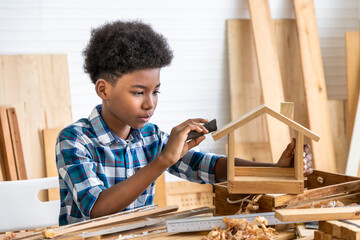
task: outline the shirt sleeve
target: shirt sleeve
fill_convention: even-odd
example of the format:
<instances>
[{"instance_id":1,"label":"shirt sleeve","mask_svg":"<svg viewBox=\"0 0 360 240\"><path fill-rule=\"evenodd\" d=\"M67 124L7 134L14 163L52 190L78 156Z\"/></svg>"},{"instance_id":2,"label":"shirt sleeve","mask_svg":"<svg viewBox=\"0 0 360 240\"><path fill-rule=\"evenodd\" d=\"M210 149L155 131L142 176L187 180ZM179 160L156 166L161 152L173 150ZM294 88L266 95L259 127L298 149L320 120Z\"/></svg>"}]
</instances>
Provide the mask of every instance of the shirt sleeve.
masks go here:
<instances>
[{"instance_id":1,"label":"shirt sleeve","mask_svg":"<svg viewBox=\"0 0 360 240\"><path fill-rule=\"evenodd\" d=\"M83 216L83 218L88 219L90 218L90 212L95 202L99 195L105 188L103 183L97 176L95 171L98 165L93 161L91 152L88 150L86 141L79 133L72 129L64 129L59 135L56 146L56 160L60 181L60 191L64 190L72 196L73 201L77 206ZM61 199L62 202L65 199Z\"/></svg>"},{"instance_id":2,"label":"shirt sleeve","mask_svg":"<svg viewBox=\"0 0 360 240\"><path fill-rule=\"evenodd\" d=\"M195 147L190 150L175 164L169 168L168 167L168 172L176 176L189 181L205 184L213 184L217 182L215 178L215 165L217 160L221 157L225 157L224 155L220 155L205 151L200 150L198 147ZM159 137L162 143L161 150L165 147L169 137L168 133L160 132Z\"/></svg>"}]
</instances>

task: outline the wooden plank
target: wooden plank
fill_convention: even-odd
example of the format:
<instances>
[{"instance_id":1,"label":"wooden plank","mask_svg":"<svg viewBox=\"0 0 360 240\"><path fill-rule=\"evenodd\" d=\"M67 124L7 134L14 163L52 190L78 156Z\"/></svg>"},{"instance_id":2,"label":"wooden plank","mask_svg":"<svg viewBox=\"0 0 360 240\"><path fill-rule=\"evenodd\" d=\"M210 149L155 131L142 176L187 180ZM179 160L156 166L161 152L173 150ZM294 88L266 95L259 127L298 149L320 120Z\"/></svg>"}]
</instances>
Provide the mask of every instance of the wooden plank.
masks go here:
<instances>
[{"instance_id":1,"label":"wooden plank","mask_svg":"<svg viewBox=\"0 0 360 240\"><path fill-rule=\"evenodd\" d=\"M10 131L11 137L11 141L13 146L14 156L18 178L20 180L26 180L27 178L26 166L25 166L23 150L18 122L17 116L15 108L8 108L7 110L7 114L9 122Z\"/></svg>"},{"instance_id":2,"label":"wooden plank","mask_svg":"<svg viewBox=\"0 0 360 240\"><path fill-rule=\"evenodd\" d=\"M298 180L302 180L304 179L303 175L304 169L304 163L303 165L304 159L303 161L304 157L304 136L302 133L298 132L298 135L296 139L295 158L294 162L295 174L295 178Z\"/></svg>"},{"instance_id":3,"label":"wooden plank","mask_svg":"<svg viewBox=\"0 0 360 240\"><path fill-rule=\"evenodd\" d=\"M345 224L339 221L319 221L319 230L323 232L331 235L338 238L341 238L341 226L342 226Z\"/></svg>"},{"instance_id":4,"label":"wooden plank","mask_svg":"<svg viewBox=\"0 0 360 240\"><path fill-rule=\"evenodd\" d=\"M360 180L360 178L346 175L342 174L334 173L327 172L314 169L313 173L311 175L307 176L307 180L306 184L308 189L312 189L317 188L339 184L345 183L350 181L359 180Z\"/></svg>"},{"instance_id":5,"label":"wooden plank","mask_svg":"<svg viewBox=\"0 0 360 240\"><path fill-rule=\"evenodd\" d=\"M53 177L58 176L58 173L56 163L55 150L56 140L59 133L62 129L60 128L55 128L51 129L44 129L43 131L44 147L45 158L46 176L49 177ZM60 195L59 188L55 188L57 189L48 189L48 199L49 201L58 200L60 199Z\"/></svg>"},{"instance_id":6,"label":"wooden plank","mask_svg":"<svg viewBox=\"0 0 360 240\"><path fill-rule=\"evenodd\" d=\"M6 108L2 107L0 107L0 149L2 157L5 176L6 180L12 181L14 180L18 180L18 177L16 168L16 164L14 156L13 145L12 147L11 137L7 112Z\"/></svg>"},{"instance_id":7,"label":"wooden plank","mask_svg":"<svg viewBox=\"0 0 360 240\"><path fill-rule=\"evenodd\" d=\"M345 183L335 184L335 185L318 188L312 189L305 192L301 194L294 196L287 195L279 196L275 198L275 207L280 206L298 203L312 199L315 199L327 196L334 195L341 193L348 193L360 190L360 180L355 180L357 181L353 181Z\"/></svg>"},{"instance_id":8,"label":"wooden plank","mask_svg":"<svg viewBox=\"0 0 360 240\"><path fill-rule=\"evenodd\" d=\"M349 140L351 140L354 124L356 113L360 88L360 32L356 31L357 32L346 32L345 35L346 64L347 78L347 97L348 103L347 101L348 111L348 134Z\"/></svg>"},{"instance_id":9,"label":"wooden plank","mask_svg":"<svg viewBox=\"0 0 360 240\"><path fill-rule=\"evenodd\" d=\"M332 99L328 101L329 110L330 116L330 120L334 146L337 172L340 173L345 173L346 169L348 155L349 147L348 128L347 105L346 100L338 99Z\"/></svg>"},{"instance_id":10,"label":"wooden plank","mask_svg":"<svg viewBox=\"0 0 360 240\"><path fill-rule=\"evenodd\" d=\"M294 103L292 102L282 102L280 108L280 114L281 114L288 118L292 120L294 119Z\"/></svg>"},{"instance_id":11,"label":"wooden plank","mask_svg":"<svg viewBox=\"0 0 360 240\"><path fill-rule=\"evenodd\" d=\"M43 140L41 130L48 128L61 128L68 125L72 122L68 68L67 55L2 55L0 58L0 104L15 108L17 113L21 139L23 143L23 150L27 172L28 179L45 177L45 163L43 149Z\"/></svg>"},{"instance_id":12,"label":"wooden plank","mask_svg":"<svg viewBox=\"0 0 360 240\"><path fill-rule=\"evenodd\" d=\"M316 132L322 137L322 141L313 144L312 149L314 157L314 167L317 169L336 172L336 164L331 133L330 120L327 101L327 95L320 46L313 0L293 0L294 4L295 13L298 32L300 51L306 96L306 102L309 119L309 125L312 130Z\"/></svg>"},{"instance_id":13,"label":"wooden plank","mask_svg":"<svg viewBox=\"0 0 360 240\"><path fill-rule=\"evenodd\" d=\"M73 233L79 231L83 231L87 229L91 229L109 224L117 223L123 221L127 221L146 217L150 217L158 214L162 214L172 212L177 210L179 208L176 206L170 206L168 207L152 209L146 211L134 212L130 214L124 214L117 216L109 217L105 218L103 217L99 220L92 220L83 222L76 224L72 224L64 226L66 227L61 227L54 229L49 230L46 234L50 234L54 237L61 236L66 234Z\"/></svg>"},{"instance_id":14,"label":"wooden plank","mask_svg":"<svg viewBox=\"0 0 360 240\"><path fill-rule=\"evenodd\" d=\"M360 207L338 207L336 208L316 208L308 209L305 211L302 209L280 209L275 211L275 217L284 222L303 221L324 221L331 220L354 219L360 219Z\"/></svg>"},{"instance_id":15,"label":"wooden plank","mask_svg":"<svg viewBox=\"0 0 360 240\"><path fill-rule=\"evenodd\" d=\"M347 164L346 173L348 175L356 176L360 176L360 170L359 166L360 162L360 149L358 146L360 135L360 104L358 104L354 127L351 141L350 146ZM360 99L359 97L359 101L360 103Z\"/></svg>"},{"instance_id":16,"label":"wooden plank","mask_svg":"<svg viewBox=\"0 0 360 240\"><path fill-rule=\"evenodd\" d=\"M290 168L272 167L235 167L235 175L238 176L257 176L261 177L262 176L266 177L287 176L293 176L295 175L294 170L294 168Z\"/></svg>"},{"instance_id":17,"label":"wooden plank","mask_svg":"<svg viewBox=\"0 0 360 240\"><path fill-rule=\"evenodd\" d=\"M238 177L237 175L233 181L228 181L228 185L229 193L250 193L248 194L277 193L298 194L304 192L304 182L297 180L293 177L256 177L244 176Z\"/></svg>"},{"instance_id":18,"label":"wooden plank","mask_svg":"<svg viewBox=\"0 0 360 240\"><path fill-rule=\"evenodd\" d=\"M279 104L285 100L283 90L280 67L277 52L277 48L275 42L273 27L268 0L248 0L248 3L251 17L252 29L254 36L254 40L258 67L261 84L263 98L265 104L273 108L278 108ZM290 135L289 128L272 119L267 116L266 119L271 152L273 161L277 160L282 153L284 146L286 146L290 140ZM277 94L274 95L275 91Z\"/></svg>"}]
</instances>

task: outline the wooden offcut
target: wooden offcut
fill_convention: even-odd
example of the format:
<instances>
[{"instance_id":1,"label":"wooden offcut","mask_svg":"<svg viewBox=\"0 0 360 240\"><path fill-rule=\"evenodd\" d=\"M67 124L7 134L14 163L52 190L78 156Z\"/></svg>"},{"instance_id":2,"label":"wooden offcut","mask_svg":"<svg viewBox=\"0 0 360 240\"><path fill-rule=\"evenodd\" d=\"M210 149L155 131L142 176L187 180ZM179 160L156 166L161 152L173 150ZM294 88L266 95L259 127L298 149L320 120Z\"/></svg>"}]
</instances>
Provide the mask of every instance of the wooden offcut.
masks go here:
<instances>
[{"instance_id":1,"label":"wooden offcut","mask_svg":"<svg viewBox=\"0 0 360 240\"><path fill-rule=\"evenodd\" d=\"M272 108L277 109L279 102L285 102L279 62L277 54L277 49L274 36L273 25L268 0L249 0L248 3L250 12L252 29L256 54L263 98L264 98L264 103ZM288 143L290 139L290 135L289 128L269 116L266 116L267 126L272 159L275 161L281 156L283 149Z\"/></svg>"},{"instance_id":2,"label":"wooden offcut","mask_svg":"<svg viewBox=\"0 0 360 240\"><path fill-rule=\"evenodd\" d=\"M28 179L45 177L45 163L43 151L43 140L41 132L43 129L54 128L62 128L68 125L72 122L69 81L68 64L66 55L2 55L0 58L0 104L9 107L15 107L17 115L27 174Z\"/></svg>"},{"instance_id":3,"label":"wooden offcut","mask_svg":"<svg viewBox=\"0 0 360 240\"><path fill-rule=\"evenodd\" d=\"M0 107L0 149L3 166L5 175L5 179L9 181L18 180L17 168L16 165L11 137L10 129L9 124L7 113L7 111L5 107Z\"/></svg>"},{"instance_id":4,"label":"wooden offcut","mask_svg":"<svg viewBox=\"0 0 360 240\"><path fill-rule=\"evenodd\" d=\"M330 125L330 120L327 99L327 94L321 53L313 0L293 0L299 41L300 53L300 57L302 65L306 97L306 104L308 112L309 122L309 127L323 137L322 140L317 143L313 143L312 148L314 159L314 166L316 169L336 172L336 164Z\"/></svg>"},{"instance_id":5,"label":"wooden offcut","mask_svg":"<svg viewBox=\"0 0 360 240\"><path fill-rule=\"evenodd\" d=\"M15 108L8 108L7 110L7 114L8 118L11 137L11 141L13 146L14 156L18 178L20 180L26 180L27 178L26 166L25 165L24 158L23 149L21 141L20 132L18 122L18 120Z\"/></svg>"},{"instance_id":6,"label":"wooden offcut","mask_svg":"<svg viewBox=\"0 0 360 240\"><path fill-rule=\"evenodd\" d=\"M346 32L345 35L346 62L347 79L347 83L348 117L348 134L349 140L351 140L354 124L360 89L360 32L356 31L357 32Z\"/></svg>"}]
</instances>

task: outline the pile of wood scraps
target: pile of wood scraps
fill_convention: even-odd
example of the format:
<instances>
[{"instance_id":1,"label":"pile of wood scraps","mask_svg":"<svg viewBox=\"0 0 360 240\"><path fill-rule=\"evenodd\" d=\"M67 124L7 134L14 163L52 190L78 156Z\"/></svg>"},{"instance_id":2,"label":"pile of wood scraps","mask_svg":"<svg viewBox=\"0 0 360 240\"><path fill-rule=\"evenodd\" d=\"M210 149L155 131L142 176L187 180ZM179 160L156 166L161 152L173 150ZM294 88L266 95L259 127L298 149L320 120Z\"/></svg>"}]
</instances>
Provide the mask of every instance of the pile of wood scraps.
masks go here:
<instances>
[{"instance_id":1,"label":"pile of wood scraps","mask_svg":"<svg viewBox=\"0 0 360 240\"><path fill-rule=\"evenodd\" d=\"M1 154L0 161L0 181L9 180L23 180L27 179L26 167L25 166L24 157L20 135L18 120L15 108L10 108L0 107L0 150Z\"/></svg>"},{"instance_id":2,"label":"pile of wood scraps","mask_svg":"<svg viewBox=\"0 0 360 240\"><path fill-rule=\"evenodd\" d=\"M156 205L149 206L115 214L95 219L67 225L59 227L27 232L18 234L14 233L7 236L13 239L41 239L45 238L68 239L84 239L93 237L97 239L125 239L131 236L132 237L152 234L166 232L165 222L168 220L190 217L192 216L211 213L213 209L206 207L179 212L175 212L178 210L178 206L171 206L160 208L156 208Z\"/></svg>"}]
</instances>

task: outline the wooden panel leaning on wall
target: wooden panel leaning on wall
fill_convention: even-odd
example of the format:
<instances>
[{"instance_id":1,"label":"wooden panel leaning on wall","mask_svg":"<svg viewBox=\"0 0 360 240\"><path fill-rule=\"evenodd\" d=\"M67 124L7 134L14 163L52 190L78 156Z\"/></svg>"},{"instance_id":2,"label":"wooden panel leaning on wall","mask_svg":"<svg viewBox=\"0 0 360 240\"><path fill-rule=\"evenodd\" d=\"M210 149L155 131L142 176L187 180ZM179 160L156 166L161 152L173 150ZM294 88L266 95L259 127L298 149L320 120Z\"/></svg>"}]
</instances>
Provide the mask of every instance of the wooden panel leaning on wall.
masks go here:
<instances>
[{"instance_id":1,"label":"wooden panel leaning on wall","mask_svg":"<svg viewBox=\"0 0 360 240\"><path fill-rule=\"evenodd\" d=\"M61 128L66 126L72 122L70 96L67 55L2 55L0 58L0 105L10 106L15 108L17 113L20 132L28 178L38 178L45 177L45 164L43 150L43 140L41 130L48 128Z\"/></svg>"}]
</instances>

